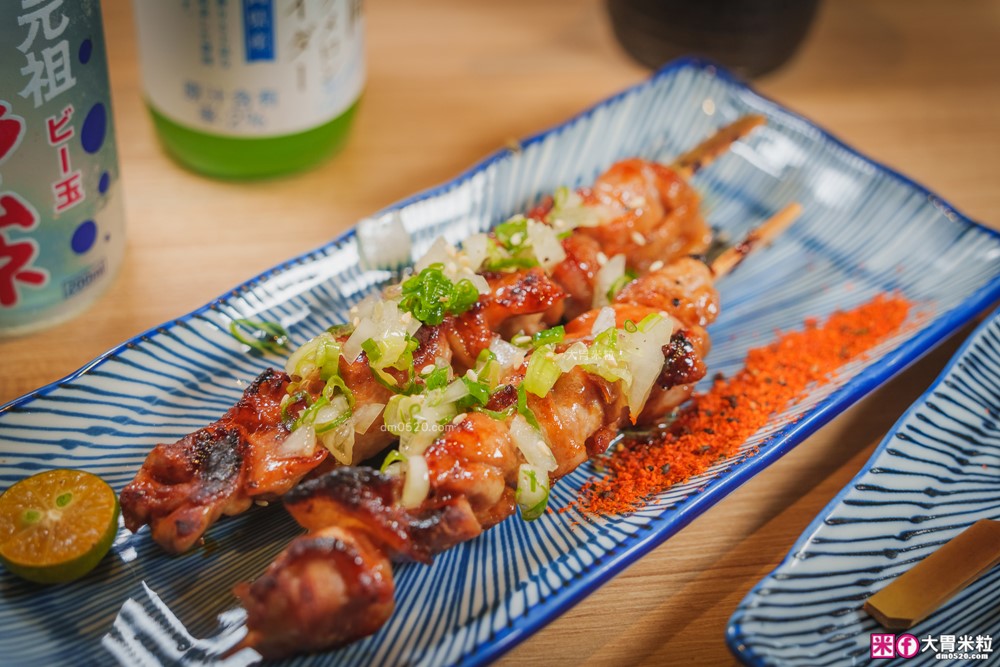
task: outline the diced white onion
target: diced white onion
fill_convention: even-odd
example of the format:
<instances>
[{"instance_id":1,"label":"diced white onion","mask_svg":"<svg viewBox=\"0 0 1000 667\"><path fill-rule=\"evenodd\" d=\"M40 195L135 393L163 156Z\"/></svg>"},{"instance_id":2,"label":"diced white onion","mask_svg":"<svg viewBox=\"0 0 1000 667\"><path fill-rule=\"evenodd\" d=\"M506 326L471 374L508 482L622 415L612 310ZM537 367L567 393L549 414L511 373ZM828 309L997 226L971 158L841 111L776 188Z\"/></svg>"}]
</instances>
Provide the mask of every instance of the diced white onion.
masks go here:
<instances>
[{"instance_id":1,"label":"diced white onion","mask_svg":"<svg viewBox=\"0 0 1000 667\"><path fill-rule=\"evenodd\" d=\"M471 236L466 239L463 244L463 250L468 260L468 265L471 270L475 271L479 269L488 256L490 244L494 242L484 233L480 233Z\"/></svg>"},{"instance_id":2,"label":"diced white onion","mask_svg":"<svg viewBox=\"0 0 1000 667\"><path fill-rule=\"evenodd\" d=\"M614 309L608 306L601 308L592 326L592 335L596 335L616 326L616 314Z\"/></svg>"},{"instance_id":3,"label":"diced white onion","mask_svg":"<svg viewBox=\"0 0 1000 667\"><path fill-rule=\"evenodd\" d=\"M353 451L355 440L355 431L350 419L347 422L328 432L324 433L319 436L320 441L330 452L339 463L346 465L354 464L353 457Z\"/></svg>"},{"instance_id":4,"label":"diced white onion","mask_svg":"<svg viewBox=\"0 0 1000 667\"><path fill-rule=\"evenodd\" d=\"M512 438L528 464L539 470L552 471L559 467L551 450L544 441L540 432L533 428L521 415L517 413L511 421L509 429Z\"/></svg>"},{"instance_id":5,"label":"diced white onion","mask_svg":"<svg viewBox=\"0 0 1000 667\"><path fill-rule=\"evenodd\" d=\"M469 394L469 390L466 384L460 379L456 379L446 387L441 399L441 403L454 403Z\"/></svg>"},{"instance_id":6,"label":"diced white onion","mask_svg":"<svg viewBox=\"0 0 1000 667\"><path fill-rule=\"evenodd\" d=\"M497 358L497 362L504 373L509 370L519 368L522 364L526 355L526 349L511 344L498 336L493 339L489 348Z\"/></svg>"},{"instance_id":7,"label":"diced white onion","mask_svg":"<svg viewBox=\"0 0 1000 667\"><path fill-rule=\"evenodd\" d=\"M365 318L370 317L373 308L381 299L379 295L375 294L370 294L352 307L349 312L352 324L355 318L359 320Z\"/></svg>"},{"instance_id":8,"label":"diced white onion","mask_svg":"<svg viewBox=\"0 0 1000 667\"><path fill-rule=\"evenodd\" d=\"M529 510L546 500L549 492L550 483L547 471L539 469L529 464L523 464L519 466L516 498L522 512ZM534 484L531 478L534 477Z\"/></svg>"},{"instance_id":9,"label":"diced white onion","mask_svg":"<svg viewBox=\"0 0 1000 667\"><path fill-rule=\"evenodd\" d=\"M402 505L407 508L415 508L421 505L429 493L429 471L425 458L420 455L407 455L406 474L401 499Z\"/></svg>"},{"instance_id":10,"label":"diced white onion","mask_svg":"<svg viewBox=\"0 0 1000 667\"><path fill-rule=\"evenodd\" d=\"M527 224L527 234L535 256L542 268L548 270L565 259L566 255L556 232L551 226L528 219Z\"/></svg>"},{"instance_id":11,"label":"diced white onion","mask_svg":"<svg viewBox=\"0 0 1000 667\"><path fill-rule=\"evenodd\" d=\"M411 253L410 237L403 223L399 211L395 211L379 219L368 218L359 221L356 227L357 242L361 267L367 269L394 269L409 262Z\"/></svg>"},{"instance_id":12,"label":"diced white onion","mask_svg":"<svg viewBox=\"0 0 1000 667\"><path fill-rule=\"evenodd\" d=\"M614 284L617 281L625 274L626 264L626 259L624 254L618 254L613 257L602 266L596 275L592 307L597 308L609 305L608 292Z\"/></svg>"},{"instance_id":13,"label":"diced white onion","mask_svg":"<svg viewBox=\"0 0 1000 667\"><path fill-rule=\"evenodd\" d=\"M342 354L347 361L352 362L356 360L362 351L362 343L367 340L374 337L376 330L376 325L371 319L366 317L359 322L354 331L344 344L342 350Z\"/></svg>"},{"instance_id":14,"label":"diced white onion","mask_svg":"<svg viewBox=\"0 0 1000 667\"><path fill-rule=\"evenodd\" d=\"M366 433L372 424L383 411L384 404L378 403L371 403L357 407L353 414L353 421L355 432L363 434Z\"/></svg>"},{"instance_id":15,"label":"diced white onion","mask_svg":"<svg viewBox=\"0 0 1000 667\"><path fill-rule=\"evenodd\" d=\"M482 275L476 274L473 274L466 276L473 284L480 294L487 294L491 292L490 286L487 280Z\"/></svg>"},{"instance_id":16,"label":"diced white onion","mask_svg":"<svg viewBox=\"0 0 1000 667\"><path fill-rule=\"evenodd\" d=\"M650 394L653 384L663 368L664 360L662 348L669 343L673 330L673 319L666 316L662 317L643 331L626 332L622 335L621 346L625 358L632 373L632 380L628 388L627 400L632 418L636 419L641 412Z\"/></svg>"},{"instance_id":17,"label":"diced white onion","mask_svg":"<svg viewBox=\"0 0 1000 667\"><path fill-rule=\"evenodd\" d=\"M436 263L447 264L455 259L456 249L443 237L439 236L430 247L426 253L414 264L414 272L418 273L429 266Z\"/></svg>"},{"instance_id":18,"label":"diced white onion","mask_svg":"<svg viewBox=\"0 0 1000 667\"><path fill-rule=\"evenodd\" d=\"M290 433L288 437L279 445L277 453L280 458L309 457L315 453L316 439L316 434L314 428L310 425L306 424L301 426Z\"/></svg>"},{"instance_id":19,"label":"diced white onion","mask_svg":"<svg viewBox=\"0 0 1000 667\"><path fill-rule=\"evenodd\" d=\"M406 345L406 335L413 335L421 325L410 313L400 312L397 301L383 300L374 305L369 316L360 320L355 330L343 345L343 356L350 361L354 361L362 351L361 345L367 340L372 339L387 346L387 351L381 367L395 364Z\"/></svg>"}]
</instances>

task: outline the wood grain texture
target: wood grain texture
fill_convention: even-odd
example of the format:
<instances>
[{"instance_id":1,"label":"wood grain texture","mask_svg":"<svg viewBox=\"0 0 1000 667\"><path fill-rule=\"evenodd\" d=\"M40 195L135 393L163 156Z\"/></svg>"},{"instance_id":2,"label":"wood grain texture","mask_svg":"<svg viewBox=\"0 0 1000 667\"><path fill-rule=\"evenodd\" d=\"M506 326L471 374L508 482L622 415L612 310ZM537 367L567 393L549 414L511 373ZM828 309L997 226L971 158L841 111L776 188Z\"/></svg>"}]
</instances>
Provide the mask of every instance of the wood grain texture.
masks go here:
<instances>
[{"instance_id":1,"label":"wood grain texture","mask_svg":"<svg viewBox=\"0 0 1000 667\"><path fill-rule=\"evenodd\" d=\"M114 106L126 200L129 242L123 270L106 296L76 320L32 336L0 342L0 404L69 373L122 340L193 309L266 268L329 240L361 217L407 195L447 180L508 140L540 131L648 75L614 43L600 0L513 0L497 4L478 0L379 0L367 3L369 76L361 112L347 147L339 156L309 173L257 183L229 183L205 179L179 168L161 153L141 100L130 4L125 0L104 0ZM846 141L941 193L967 214L1000 228L1000 0L965 0L960 8L935 0L836 0L825 3L805 47L787 67L755 84L760 90L820 123ZM956 337L850 411L704 515L679 534L502 659L508 665L732 664L723 639L727 618L747 590L780 561L805 525L864 463L878 439L936 375L960 341Z\"/></svg>"}]
</instances>

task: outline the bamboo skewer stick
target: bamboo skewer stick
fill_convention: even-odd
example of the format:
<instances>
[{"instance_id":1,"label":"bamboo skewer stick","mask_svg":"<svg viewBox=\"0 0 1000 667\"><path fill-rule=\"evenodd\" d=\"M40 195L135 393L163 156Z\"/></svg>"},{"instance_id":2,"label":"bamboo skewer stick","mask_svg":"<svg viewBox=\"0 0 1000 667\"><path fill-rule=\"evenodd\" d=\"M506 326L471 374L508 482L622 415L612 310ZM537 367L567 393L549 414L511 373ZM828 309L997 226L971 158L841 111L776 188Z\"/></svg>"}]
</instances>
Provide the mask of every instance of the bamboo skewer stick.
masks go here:
<instances>
[{"instance_id":1,"label":"bamboo skewer stick","mask_svg":"<svg viewBox=\"0 0 1000 667\"><path fill-rule=\"evenodd\" d=\"M733 143L747 135L754 129L766 123L765 117L758 115L746 115L721 128L711 136L687 152L676 158L671 167L685 179L689 179L704 167L729 150Z\"/></svg>"},{"instance_id":2,"label":"bamboo skewer stick","mask_svg":"<svg viewBox=\"0 0 1000 667\"><path fill-rule=\"evenodd\" d=\"M793 202L782 209L759 226L750 231L740 242L720 254L709 266L715 278L720 278L730 272L742 262L744 258L758 246L770 244L794 222L802 214L802 205Z\"/></svg>"}]
</instances>

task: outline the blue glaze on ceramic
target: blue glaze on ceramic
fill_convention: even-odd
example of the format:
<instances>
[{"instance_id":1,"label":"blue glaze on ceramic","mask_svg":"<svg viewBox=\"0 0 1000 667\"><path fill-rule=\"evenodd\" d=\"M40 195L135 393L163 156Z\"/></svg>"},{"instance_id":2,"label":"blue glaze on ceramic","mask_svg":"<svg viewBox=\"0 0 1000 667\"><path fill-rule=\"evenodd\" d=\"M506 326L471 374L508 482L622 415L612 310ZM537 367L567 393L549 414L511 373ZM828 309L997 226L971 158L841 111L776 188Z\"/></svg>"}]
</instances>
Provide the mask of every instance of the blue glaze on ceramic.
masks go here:
<instances>
[{"instance_id":1,"label":"blue glaze on ceramic","mask_svg":"<svg viewBox=\"0 0 1000 667\"><path fill-rule=\"evenodd\" d=\"M731 649L745 664L815 667L869 663L870 634L892 632L883 629L861 609L865 600L979 519L1000 519L1000 309L978 327L935 382L895 424L861 472L828 505L803 533L781 565L752 589L734 613L726 636ZM1000 650L1000 611L996 603L1000 590L1000 568L994 568L908 632L921 639L943 635L992 636L994 653ZM938 661L929 650L909 659L879 660L884 665L987 664L983 659Z\"/></svg>"},{"instance_id":2,"label":"blue glaze on ceramic","mask_svg":"<svg viewBox=\"0 0 1000 667\"><path fill-rule=\"evenodd\" d=\"M617 159L635 155L667 162L722 125L748 113L763 113L770 122L695 178L709 221L736 239L792 200L802 203L806 213L773 247L752 256L719 284L724 312L711 330L714 348L708 360L711 370L731 374L741 367L746 350L772 340L774 330L799 327L804 318L855 306L879 292L897 289L917 304L921 322L878 347L869 359L848 364L837 379L778 416L733 458L718 464L706 475L672 489L632 516L586 522L576 513L550 514L531 524L509 519L479 538L440 555L433 566L405 565L397 567L397 611L384 628L372 637L331 653L286 661L288 665L484 664L499 656L672 534L1000 297L1000 236L970 221L932 193L850 149L810 123L757 94L713 64L684 59L559 126L523 141L519 151L500 151L448 183L398 203L373 216L378 220L397 215L419 255L441 233L454 243L530 206L557 186L587 184ZM352 230L325 246L275 267L192 313L136 337L68 377L0 408L0 486L47 467L78 466L98 473L119 489L130 480L152 445L177 438L220 415L260 371L284 360L249 352L228 334L228 323L238 317L281 321L296 346L343 318L349 307L394 274L388 270L361 270L357 235ZM299 530L280 507L271 505L219 523L209 532L207 547L176 558L159 553L145 529L133 536L122 530L111 554L90 577L65 587L44 590L0 573L0 654L30 663L120 661L135 664L212 662L240 638L242 616L229 590L236 583L256 576ZM568 504L593 469L585 465L553 488L552 507ZM366 259L379 255L378 248L363 248ZM225 664L243 664L247 654L239 654Z\"/></svg>"}]
</instances>

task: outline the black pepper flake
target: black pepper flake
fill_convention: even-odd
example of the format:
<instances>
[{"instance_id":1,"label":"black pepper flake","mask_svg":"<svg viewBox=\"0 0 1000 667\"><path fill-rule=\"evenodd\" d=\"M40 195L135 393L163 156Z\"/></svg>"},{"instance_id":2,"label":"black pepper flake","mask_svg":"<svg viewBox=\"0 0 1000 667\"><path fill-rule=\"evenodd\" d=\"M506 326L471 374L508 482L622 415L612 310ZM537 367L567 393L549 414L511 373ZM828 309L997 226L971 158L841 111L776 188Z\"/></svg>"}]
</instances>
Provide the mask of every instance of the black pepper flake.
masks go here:
<instances>
[{"instance_id":1,"label":"black pepper flake","mask_svg":"<svg viewBox=\"0 0 1000 667\"><path fill-rule=\"evenodd\" d=\"M674 299L673 297L672 303L674 307L678 307L681 305L681 301L679 298L675 297Z\"/></svg>"},{"instance_id":2,"label":"black pepper flake","mask_svg":"<svg viewBox=\"0 0 1000 667\"><path fill-rule=\"evenodd\" d=\"M707 445L703 445L701 446L695 450L695 453L700 455L708 452L711 450L711 446Z\"/></svg>"},{"instance_id":3,"label":"black pepper flake","mask_svg":"<svg viewBox=\"0 0 1000 667\"><path fill-rule=\"evenodd\" d=\"M669 474L669 473L671 469L671 464L667 463L661 466L660 470L661 474L665 475Z\"/></svg>"},{"instance_id":4,"label":"black pepper flake","mask_svg":"<svg viewBox=\"0 0 1000 667\"><path fill-rule=\"evenodd\" d=\"M706 428L702 430L704 430L704 433L711 435L714 435L715 433L714 429L710 428Z\"/></svg>"},{"instance_id":5,"label":"black pepper flake","mask_svg":"<svg viewBox=\"0 0 1000 667\"><path fill-rule=\"evenodd\" d=\"M735 409L738 405L738 398L734 395L729 395L724 397L726 401L730 407Z\"/></svg>"}]
</instances>

